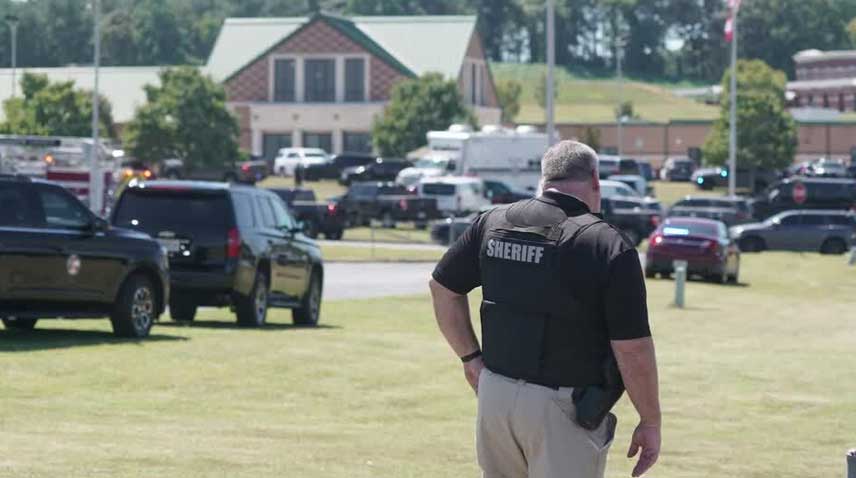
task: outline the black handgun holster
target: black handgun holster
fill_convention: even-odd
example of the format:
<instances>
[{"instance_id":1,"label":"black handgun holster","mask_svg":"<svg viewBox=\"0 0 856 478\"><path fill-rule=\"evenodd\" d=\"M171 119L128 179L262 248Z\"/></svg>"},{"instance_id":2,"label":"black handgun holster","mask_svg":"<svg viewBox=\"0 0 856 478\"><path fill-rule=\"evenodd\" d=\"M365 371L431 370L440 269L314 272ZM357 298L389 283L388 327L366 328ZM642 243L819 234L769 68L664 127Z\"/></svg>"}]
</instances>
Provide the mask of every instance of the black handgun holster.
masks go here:
<instances>
[{"instance_id":1,"label":"black handgun holster","mask_svg":"<svg viewBox=\"0 0 856 478\"><path fill-rule=\"evenodd\" d=\"M623 381L615 359L611 350L604 366L604 384L575 388L573 392L573 399L576 411L576 420L578 425L588 430L594 430L598 428L622 395L624 391Z\"/></svg>"}]
</instances>

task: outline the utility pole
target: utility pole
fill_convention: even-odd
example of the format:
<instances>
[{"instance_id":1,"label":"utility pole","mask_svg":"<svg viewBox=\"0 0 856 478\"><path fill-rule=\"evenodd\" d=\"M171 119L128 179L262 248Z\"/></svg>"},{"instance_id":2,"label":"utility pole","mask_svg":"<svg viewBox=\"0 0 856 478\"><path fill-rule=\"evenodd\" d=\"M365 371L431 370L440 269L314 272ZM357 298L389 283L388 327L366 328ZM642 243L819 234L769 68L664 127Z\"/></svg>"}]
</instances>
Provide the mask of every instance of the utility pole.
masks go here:
<instances>
[{"instance_id":1,"label":"utility pole","mask_svg":"<svg viewBox=\"0 0 856 478\"><path fill-rule=\"evenodd\" d=\"M618 98L617 125L617 155L621 158L623 155L623 124L624 120L623 103L623 72L622 68L623 50L625 43L623 38L619 37L616 41L616 56L617 76Z\"/></svg>"},{"instance_id":2,"label":"utility pole","mask_svg":"<svg viewBox=\"0 0 856 478\"><path fill-rule=\"evenodd\" d=\"M736 185L737 173L736 164L737 140L737 45L738 41L737 14L739 7L739 1L732 1L732 10L731 14L732 18L731 62L730 90L729 151L728 194L732 197L736 195Z\"/></svg>"},{"instance_id":3,"label":"utility pole","mask_svg":"<svg viewBox=\"0 0 856 478\"><path fill-rule=\"evenodd\" d=\"M89 199L90 209L97 214L101 214L103 210L103 173L99 167L99 99L100 49L101 49L100 26L101 9L100 0L93 0L94 28L94 84L92 102L92 145L90 155L90 170Z\"/></svg>"},{"instance_id":4,"label":"utility pole","mask_svg":"<svg viewBox=\"0 0 856 478\"><path fill-rule=\"evenodd\" d=\"M547 0L546 9L546 54L547 58L546 97L545 107L546 119L546 130L548 141L548 146L552 146L555 141L555 123L554 108L555 86L555 11L554 0Z\"/></svg>"},{"instance_id":5,"label":"utility pole","mask_svg":"<svg viewBox=\"0 0 856 478\"><path fill-rule=\"evenodd\" d=\"M6 15L5 19L10 29L11 41L11 95L14 99L16 95L17 80L16 79L17 57L17 31L19 20L17 16L11 14Z\"/></svg>"}]
</instances>

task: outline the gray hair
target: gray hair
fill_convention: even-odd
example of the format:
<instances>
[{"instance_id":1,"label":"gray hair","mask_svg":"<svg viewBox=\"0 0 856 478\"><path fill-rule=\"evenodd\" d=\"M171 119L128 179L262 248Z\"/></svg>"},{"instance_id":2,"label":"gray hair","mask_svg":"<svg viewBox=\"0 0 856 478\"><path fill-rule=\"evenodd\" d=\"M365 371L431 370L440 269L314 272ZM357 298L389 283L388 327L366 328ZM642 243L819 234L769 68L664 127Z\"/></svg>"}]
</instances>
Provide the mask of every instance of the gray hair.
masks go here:
<instances>
[{"instance_id":1,"label":"gray hair","mask_svg":"<svg viewBox=\"0 0 856 478\"><path fill-rule=\"evenodd\" d=\"M574 141L566 140L558 143L551 147L544 155L541 162L542 184L557 181L569 180L576 181L587 181L591 179L597 170L598 164L598 157L596 152L586 144Z\"/></svg>"}]
</instances>

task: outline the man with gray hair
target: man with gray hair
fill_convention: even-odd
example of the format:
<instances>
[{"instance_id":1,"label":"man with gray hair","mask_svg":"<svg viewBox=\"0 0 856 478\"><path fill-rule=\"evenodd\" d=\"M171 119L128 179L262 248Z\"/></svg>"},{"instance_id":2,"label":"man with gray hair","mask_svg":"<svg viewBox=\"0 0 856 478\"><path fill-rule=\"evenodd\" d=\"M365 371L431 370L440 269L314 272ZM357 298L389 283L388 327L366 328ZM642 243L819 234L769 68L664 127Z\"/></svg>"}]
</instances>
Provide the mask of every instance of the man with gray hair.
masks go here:
<instances>
[{"instance_id":1,"label":"man with gray hair","mask_svg":"<svg viewBox=\"0 0 856 478\"><path fill-rule=\"evenodd\" d=\"M548 150L542 160L541 196L494 209L480 216L439 261L430 283L436 319L445 338L463 363L465 377L478 396L477 441L478 460L486 478L603 478L607 453L615 432L616 418L609 411L625 388L641 419L632 436L628 458L642 451L631 476L641 476L657 461L660 445L660 415L656 361L648 323L645 285L637 252L619 232L600 218L600 188L595 151L580 142L562 141ZM481 347L470 320L467 293L481 285Z\"/></svg>"}]
</instances>

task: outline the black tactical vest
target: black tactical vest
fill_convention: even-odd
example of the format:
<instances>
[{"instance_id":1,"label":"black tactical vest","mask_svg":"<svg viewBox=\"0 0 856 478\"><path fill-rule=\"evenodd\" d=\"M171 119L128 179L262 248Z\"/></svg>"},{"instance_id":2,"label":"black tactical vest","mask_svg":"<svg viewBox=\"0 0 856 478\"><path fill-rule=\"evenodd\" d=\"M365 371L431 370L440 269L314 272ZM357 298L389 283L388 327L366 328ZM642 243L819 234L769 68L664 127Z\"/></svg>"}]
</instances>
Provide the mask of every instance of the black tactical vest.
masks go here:
<instances>
[{"instance_id":1,"label":"black tactical vest","mask_svg":"<svg viewBox=\"0 0 856 478\"><path fill-rule=\"evenodd\" d=\"M584 304L570 292L569 271L561 270L560 250L569 247L584 229L603 221L596 216L588 213L566 218L557 223L540 226L526 226L513 223L509 213L515 205L490 212L486 219L480 250L480 265L483 293L481 308L483 359L489 369L506 376L552 386L577 386L572 377L575 364L572 339L578 321L597 321L596 311Z\"/></svg>"}]
</instances>

